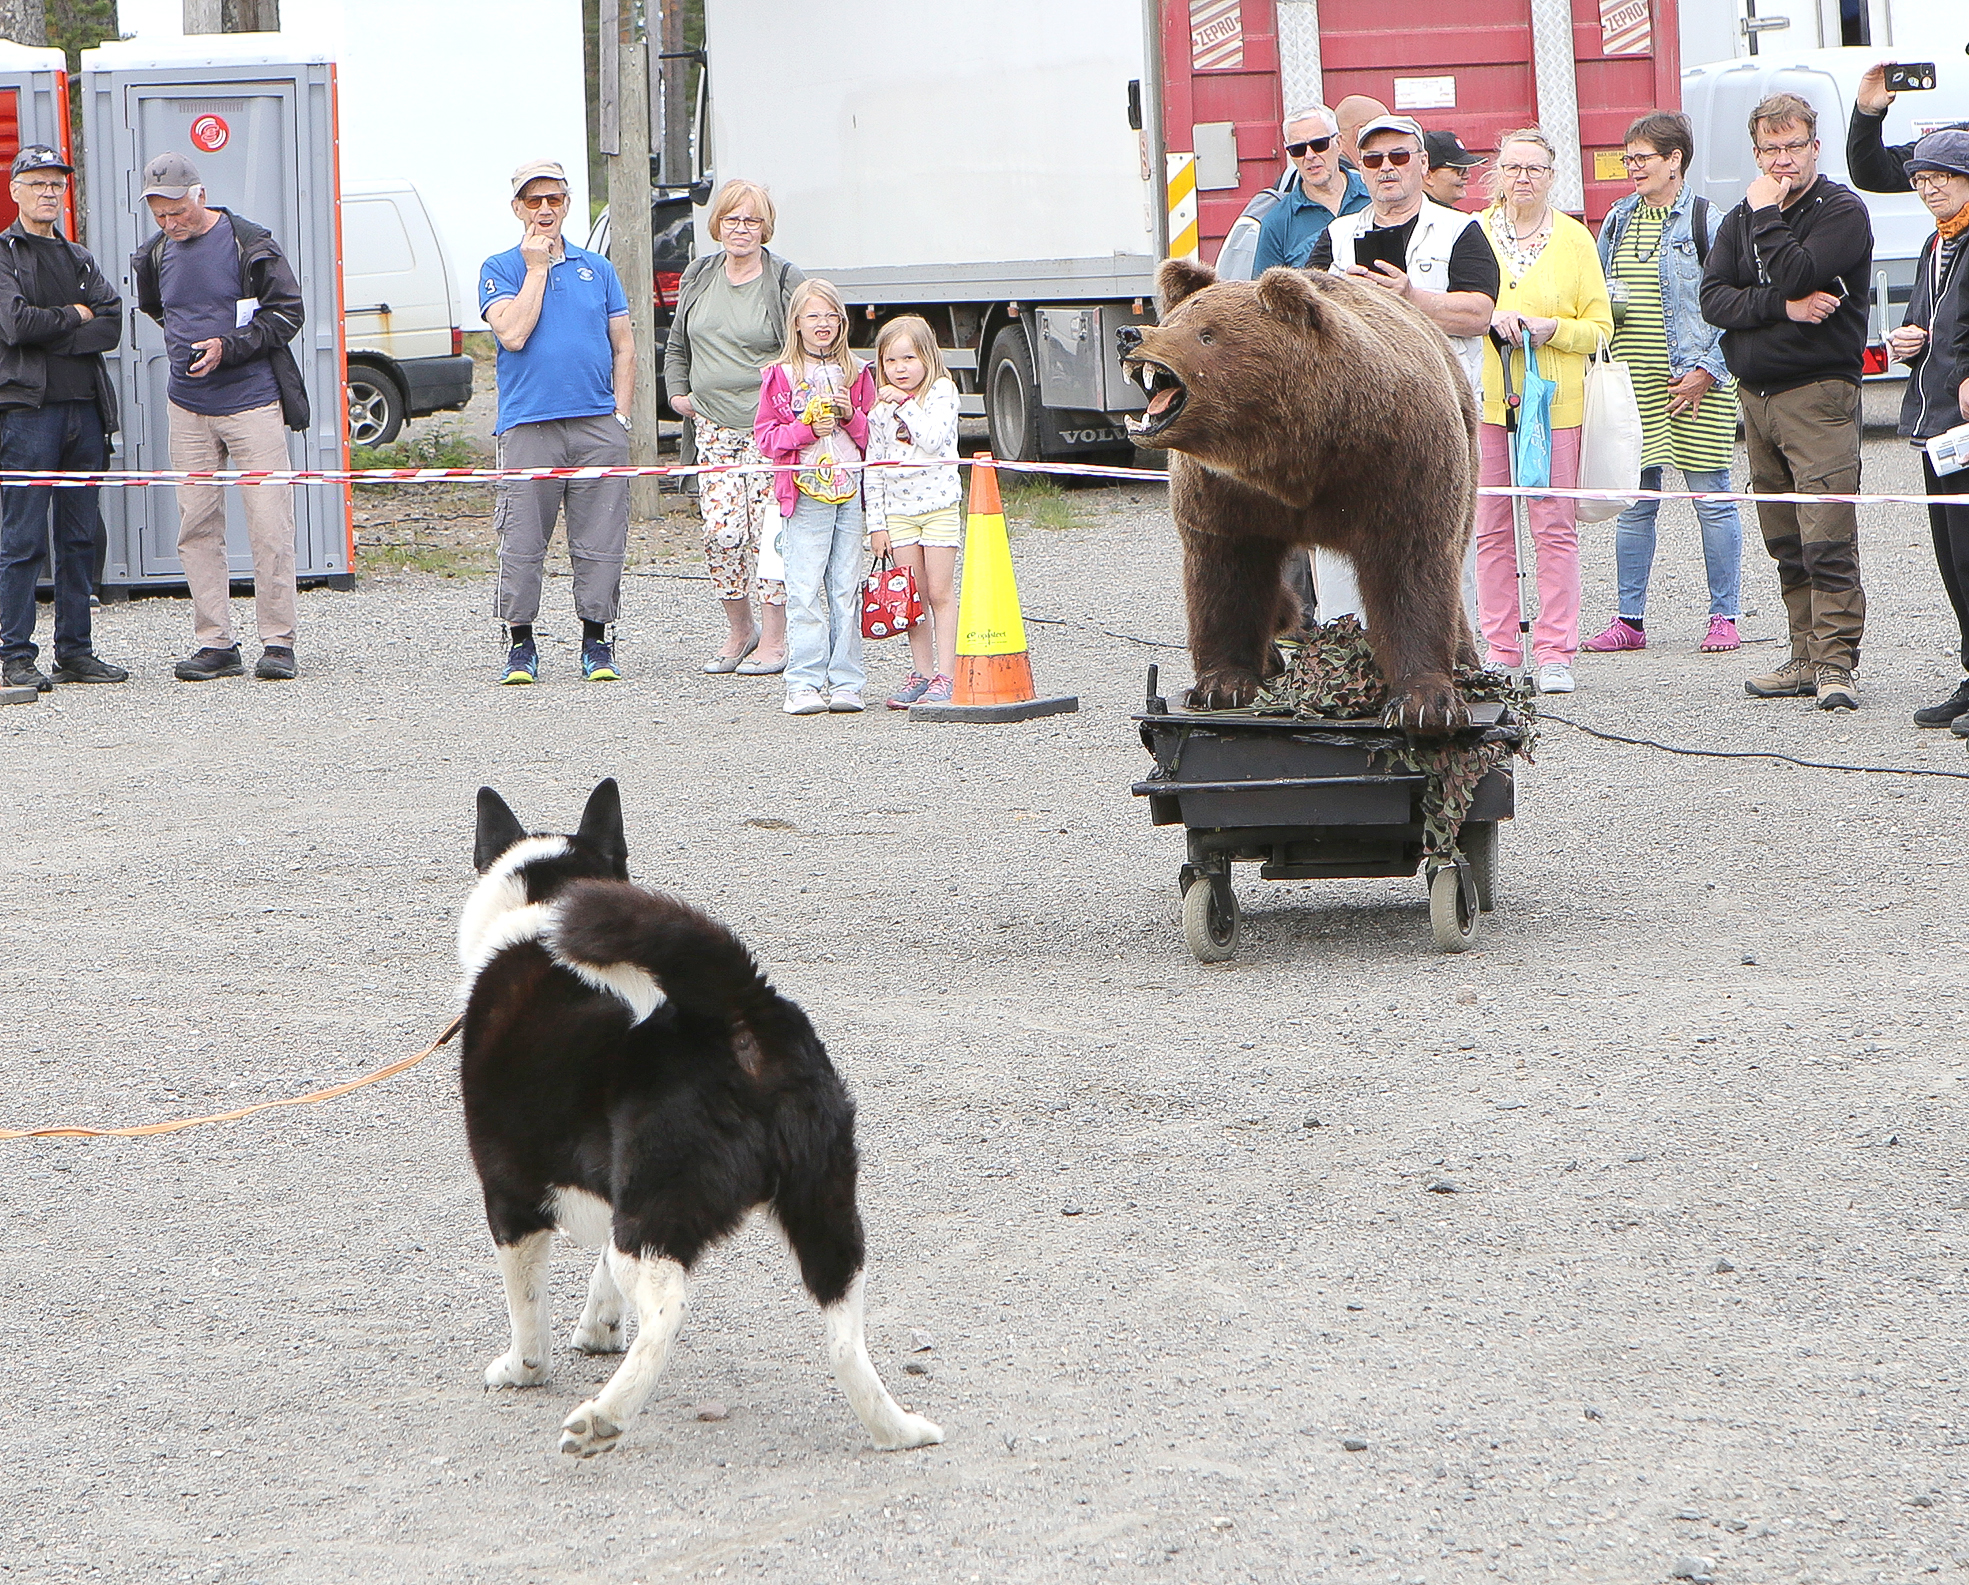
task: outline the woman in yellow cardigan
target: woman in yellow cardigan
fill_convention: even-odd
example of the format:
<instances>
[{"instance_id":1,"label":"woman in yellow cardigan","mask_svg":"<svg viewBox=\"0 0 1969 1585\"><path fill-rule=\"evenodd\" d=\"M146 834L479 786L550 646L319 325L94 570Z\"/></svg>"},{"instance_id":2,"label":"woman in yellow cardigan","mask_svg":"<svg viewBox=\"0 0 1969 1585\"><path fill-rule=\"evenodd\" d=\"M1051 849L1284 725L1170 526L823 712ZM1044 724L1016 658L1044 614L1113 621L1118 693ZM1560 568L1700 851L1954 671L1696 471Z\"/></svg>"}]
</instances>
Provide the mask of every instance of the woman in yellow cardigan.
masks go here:
<instances>
[{"instance_id":1,"label":"woman in yellow cardigan","mask_svg":"<svg viewBox=\"0 0 1969 1585\"><path fill-rule=\"evenodd\" d=\"M1584 376L1588 360L1613 329L1607 286L1594 239L1583 225L1550 205L1556 151L1536 127L1505 134L1488 181L1493 204L1480 216L1500 264L1501 286L1492 328L1517 350L1530 340L1542 376L1553 383L1551 486L1571 488L1578 478ZM1565 498L1530 498L1529 525L1536 558L1539 610L1530 635L1540 692L1573 692L1572 663L1579 645L1580 576L1575 502ZM1510 497L1479 497L1476 519L1476 562L1480 623L1492 666L1513 668L1525 663L1518 629L1517 562ZM1481 439L1481 485L1510 484L1502 370L1495 340L1485 340ZM1513 389L1521 389L1524 353L1512 351Z\"/></svg>"}]
</instances>

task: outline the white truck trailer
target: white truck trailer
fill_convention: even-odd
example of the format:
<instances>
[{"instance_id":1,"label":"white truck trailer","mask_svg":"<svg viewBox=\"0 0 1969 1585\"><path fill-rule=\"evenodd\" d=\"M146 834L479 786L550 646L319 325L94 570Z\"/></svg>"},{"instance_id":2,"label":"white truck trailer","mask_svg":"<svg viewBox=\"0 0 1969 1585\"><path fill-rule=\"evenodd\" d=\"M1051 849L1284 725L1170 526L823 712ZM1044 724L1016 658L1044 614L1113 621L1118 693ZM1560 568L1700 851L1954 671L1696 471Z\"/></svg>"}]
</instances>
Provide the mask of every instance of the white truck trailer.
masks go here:
<instances>
[{"instance_id":1,"label":"white truck trailer","mask_svg":"<svg viewBox=\"0 0 1969 1585\"><path fill-rule=\"evenodd\" d=\"M1114 330L1153 319L1154 268L1166 252L1160 142L1151 123L1155 7L1140 0L996 0L990 5L923 4L921 0L857 0L843 16L789 0L705 0L709 120L700 138L700 162L717 181L741 176L767 185L778 212L773 250L840 288L864 345L878 319L919 312L934 326L970 415L988 417L994 452L1011 459L1129 452L1121 415L1143 407L1143 393L1121 377ZM715 247L699 212L699 252Z\"/></svg>"}]
</instances>

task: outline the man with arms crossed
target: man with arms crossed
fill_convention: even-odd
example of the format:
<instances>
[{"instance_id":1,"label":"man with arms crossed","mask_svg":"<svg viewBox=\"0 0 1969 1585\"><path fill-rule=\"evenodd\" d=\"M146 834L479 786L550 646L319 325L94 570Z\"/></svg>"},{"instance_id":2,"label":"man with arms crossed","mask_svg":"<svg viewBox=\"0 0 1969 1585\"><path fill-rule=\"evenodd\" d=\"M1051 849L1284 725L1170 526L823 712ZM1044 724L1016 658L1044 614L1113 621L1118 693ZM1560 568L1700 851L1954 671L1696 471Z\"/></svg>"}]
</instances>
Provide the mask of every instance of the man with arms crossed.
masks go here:
<instances>
[{"instance_id":1,"label":"man with arms crossed","mask_svg":"<svg viewBox=\"0 0 1969 1585\"><path fill-rule=\"evenodd\" d=\"M619 466L628 464L630 411L635 373L633 336L624 289L608 259L566 242L562 235L571 194L563 168L551 160L523 163L512 175L512 211L525 230L519 246L488 259L481 270L480 309L498 341L497 461L501 468ZM497 615L508 628L509 651L501 682L532 685L540 672L533 627L540 602L544 562L557 515L564 506L576 614L582 625L581 674L589 681L618 680L608 629L617 619L628 526L628 479L510 481L500 484L494 524L499 540Z\"/></svg>"},{"instance_id":2,"label":"man with arms crossed","mask_svg":"<svg viewBox=\"0 0 1969 1585\"><path fill-rule=\"evenodd\" d=\"M1758 175L1718 227L1706 262L1700 300L1703 318L1722 329L1723 360L1738 379L1752 493L1853 494L1860 483L1860 386L1867 322L1872 236L1868 212L1854 191L1819 174L1815 109L1799 96L1780 93L1761 101L1749 119ZM1752 697L1815 697L1820 710L1850 711L1859 703L1854 681L1865 616L1854 505L1759 503L1758 516L1767 550L1776 562L1789 630L1789 657L1769 673L1745 680Z\"/></svg>"}]
</instances>

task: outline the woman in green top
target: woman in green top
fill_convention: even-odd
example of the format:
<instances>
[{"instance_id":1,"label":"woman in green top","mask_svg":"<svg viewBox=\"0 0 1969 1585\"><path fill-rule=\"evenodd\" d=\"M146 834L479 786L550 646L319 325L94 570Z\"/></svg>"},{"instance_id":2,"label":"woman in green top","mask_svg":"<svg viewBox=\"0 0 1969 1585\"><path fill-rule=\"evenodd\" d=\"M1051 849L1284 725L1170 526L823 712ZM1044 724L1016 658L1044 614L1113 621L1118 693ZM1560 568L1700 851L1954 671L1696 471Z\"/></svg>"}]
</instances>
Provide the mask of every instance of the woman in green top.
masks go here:
<instances>
[{"instance_id":1,"label":"woman in green top","mask_svg":"<svg viewBox=\"0 0 1969 1585\"><path fill-rule=\"evenodd\" d=\"M1660 490L1665 464L1679 468L1690 491L1729 491L1738 415L1735 387L1721 356L1719 330L1702 319L1699 303L1703 264L1714 227L1706 201L1690 192L1684 181L1693 156L1690 123L1684 115L1659 111L1637 119L1626 132L1624 165L1637 191L1612 207L1601 229L1598 248L1614 295L1617 324L1611 351L1630 366L1643 425L1642 489ZM1593 653L1646 649L1645 606L1656 541L1656 500L1631 503L1616 519L1617 612L1609 627L1582 646ZM1736 502L1696 502L1709 584L1709 620L1703 652L1737 650L1742 530Z\"/></svg>"},{"instance_id":2,"label":"woman in green top","mask_svg":"<svg viewBox=\"0 0 1969 1585\"><path fill-rule=\"evenodd\" d=\"M704 465L764 465L753 439L764 367L776 360L785 341L787 304L803 273L765 248L774 230L774 207L764 187L735 178L723 184L710 209L707 227L723 248L693 261L680 278L678 302L664 353L664 377L672 408L695 427L699 462ZM728 641L702 668L709 674L775 675L785 669L786 625L783 567L768 535L776 535L780 521L769 472L700 475L699 497L707 562L728 621ZM755 620L754 584L761 605Z\"/></svg>"}]
</instances>

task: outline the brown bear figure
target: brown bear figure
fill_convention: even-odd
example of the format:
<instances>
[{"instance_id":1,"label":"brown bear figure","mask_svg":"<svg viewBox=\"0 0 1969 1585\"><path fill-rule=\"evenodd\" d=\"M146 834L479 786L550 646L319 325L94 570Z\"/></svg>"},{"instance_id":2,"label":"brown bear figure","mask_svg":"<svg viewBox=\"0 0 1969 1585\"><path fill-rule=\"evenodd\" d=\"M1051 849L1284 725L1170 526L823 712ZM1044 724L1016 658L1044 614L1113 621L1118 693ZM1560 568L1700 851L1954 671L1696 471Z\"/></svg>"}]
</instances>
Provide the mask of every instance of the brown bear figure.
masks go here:
<instances>
[{"instance_id":1,"label":"brown bear figure","mask_svg":"<svg viewBox=\"0 0 1969 1585\"><path fill-rule=\"evenodd\" d=\"M1274 267L1255 282L1219 282L1208 266L1172 259L1159 268L1160 322L1124 352L1125 366L1150 394L1147 411L1128 425L1135 444L1171 450L1171 507L1184 550L1187 612L1195 682L1185 702L1202 711L1245 706L1283 663L1272 640L1299 625L1298 602L1281 580L1288 550L1315 545L1346 553L1354 563L1373 650L1390 689L1386 720L1415 734L1440 735L1467 724L1467 712L1452 683L1455 663L1477 658L1461 599L1462 565L1474 518L1478 413L1468 380L1442 330L1388 289L1343 277Z\"/></svg>"}]
</instances>

